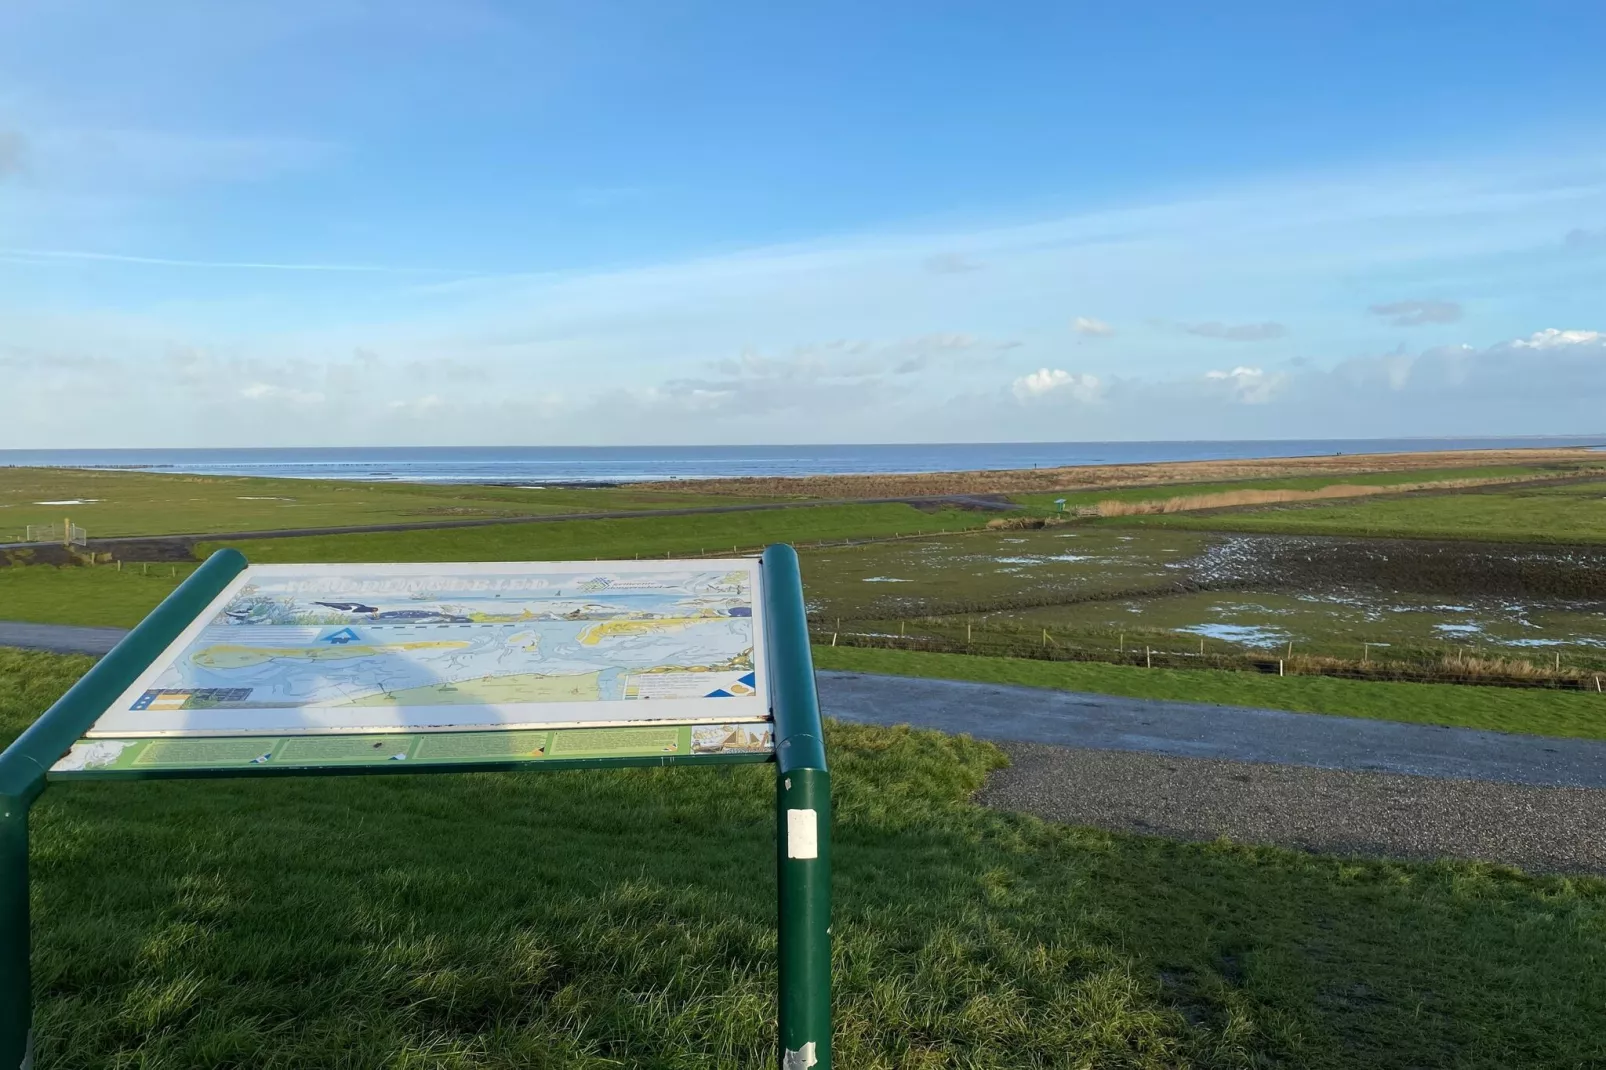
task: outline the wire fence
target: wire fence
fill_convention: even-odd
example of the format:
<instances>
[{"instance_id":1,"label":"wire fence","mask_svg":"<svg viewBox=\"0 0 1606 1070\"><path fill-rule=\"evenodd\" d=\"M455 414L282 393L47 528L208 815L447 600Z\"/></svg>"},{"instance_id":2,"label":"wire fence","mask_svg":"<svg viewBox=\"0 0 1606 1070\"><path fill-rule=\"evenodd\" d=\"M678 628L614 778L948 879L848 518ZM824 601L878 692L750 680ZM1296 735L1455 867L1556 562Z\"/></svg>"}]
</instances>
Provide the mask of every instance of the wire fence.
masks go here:
<instances>
[{"instance_id":1,"label":"wire fence","mask_svg":"<svg viewBox=\"0 0 1606 1070\"><path fill-rule=\"evenodd\" d=\"M1209 651L1201 648L1182 650L1171 644L1140 642L1116 650L1075 644L1044 632L1034 637L1019 633L991 633L968 627L964 636L894 634L887 632L851 631L823 622L811 622L811 641L819 645L1020 658L1045 661L1113 664L1153 669L1216 670L1287 676L1318 676L1356 680L1442 683L1606 693L1606 673L1558 665L1550 669L1492 659L1484 660L1447 654L1434 661L1371 660L1353 661L1317 655Z\"/></svg>"},{"instance_id":2,"label":"wire fence","mask_svg":"<svg viewBox=\"0 0 1606 1070\"><path fill-rule=\"evenodd\" d=\"M76 546L87 546L87 534L81 526L67 521L61 524L26 525L23 541L31 543L43 543Z\"/></svg>"}]
</instances>

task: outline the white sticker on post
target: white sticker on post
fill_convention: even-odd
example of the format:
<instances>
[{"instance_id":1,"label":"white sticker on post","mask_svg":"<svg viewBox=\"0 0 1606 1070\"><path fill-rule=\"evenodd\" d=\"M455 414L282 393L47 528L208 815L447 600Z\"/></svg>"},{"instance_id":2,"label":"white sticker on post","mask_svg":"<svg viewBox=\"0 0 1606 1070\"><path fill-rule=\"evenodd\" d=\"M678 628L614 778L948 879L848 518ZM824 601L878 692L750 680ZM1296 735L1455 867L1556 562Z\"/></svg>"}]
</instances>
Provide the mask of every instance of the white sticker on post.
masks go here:
<instances>
[{"instance_id":1,"label":"white sticker on post","mask_svg":"<svg viewBox=\"0 0 1606 1070\"><path fill-rule=\"evenodd\" d=\"M817 859L819 854L818 847L818 815L815 809L787 809L787 857L795 859Z\"/></svg>"}]
</instances>

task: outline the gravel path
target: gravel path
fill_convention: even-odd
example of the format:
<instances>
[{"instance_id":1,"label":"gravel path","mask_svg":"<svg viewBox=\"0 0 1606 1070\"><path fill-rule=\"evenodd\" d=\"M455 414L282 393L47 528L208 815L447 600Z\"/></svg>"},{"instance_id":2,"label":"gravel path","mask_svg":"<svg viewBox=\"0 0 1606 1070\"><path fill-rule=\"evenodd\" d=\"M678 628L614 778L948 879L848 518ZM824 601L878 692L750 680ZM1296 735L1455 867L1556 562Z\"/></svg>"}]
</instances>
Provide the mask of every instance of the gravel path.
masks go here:
<instances>
[{"instance_id":1,"label":"gravel path","mask_svg":"<svg viewBox=\"0 0 1606 1070\"><path fill-rule=\"evenodd\" d=\"M1333 853L1413 859L1449 857L1504 863L1538 871L1606 873L1606 790L1546 787L1073 748L1005 741L1013 766L994 774L979 799L986 804L1073 824L1196 840L1222 838Z\"/></svg>"}]
</instances>

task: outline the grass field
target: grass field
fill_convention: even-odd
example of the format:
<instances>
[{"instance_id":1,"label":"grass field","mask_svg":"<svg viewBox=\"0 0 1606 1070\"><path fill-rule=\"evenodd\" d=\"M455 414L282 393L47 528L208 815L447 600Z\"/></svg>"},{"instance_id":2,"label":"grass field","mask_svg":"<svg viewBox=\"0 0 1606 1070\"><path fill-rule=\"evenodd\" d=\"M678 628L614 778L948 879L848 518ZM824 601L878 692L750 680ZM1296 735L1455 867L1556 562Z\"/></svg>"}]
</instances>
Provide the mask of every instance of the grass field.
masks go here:
<instances>
[{"instance_id":1,"label":"grass field","mask_svg":"<svg viewBox=\"0 0 1606 1070\"><path fill-rule=\"evenodd\" d=\"M1606 739L1606 695L1446 684L1358 681L1312 676L1273 676L1227 671L1149 669L1096 663L1040 661L970 655L816 646L815 659L818 668L1032 686L1135 697L1235 705L1563 737Z\"/></svg>"},{"instance_id":2,"label":"grass field","mask_svg":"<svg viewBox=\"0 0 1606 1070\"><path fill-rule=\"evenodd\" d=\"M903 504L806 506L775 511L488 526L480 528L284 538L240 542L239 547L253 562L459 561L601 559L725 552L735 548L747 553L777 541L805 544L821 541L980 528L988 514L955 510L925 511ZM203 555L216 547L209 544L198 548Z\"/></svg>"},{"instance_id":3,"label":"grass field","mask_svg":"<svg viewBox=\"0 0 1606 1070\"><path fill-rule=\"evenodd\" d=\"M122 571L107 566L85 567L18 566L0 568L0 620L130 628L139 622L197 566L193 564L152 565L144 572L141 565L125 565Z\"/></svg>"},{"instance_id":4,"label":"grass field","mask_svg":"<svg viewBox=\"0 0 1606 1070\"><path fill-rule=\"evenodd\" d=\"M294 529L552 514L726 505L761 499L676 493L672 490L631 488L573 489L411 484L29 468L0 468L0 542L21 538L26 525L60 524L65 516L95 537Z\"/></svg>"},{"instance_id":5,"label":"grass field","mask_svg":"<svg viewBox=\"0 0 1606 1070\"><path fill-rule=\"evenodd\" d=\"M733 540L745 554L775 541L805 542L961 529L984 524L986 514L957 511L925 512L906 505L813 506L770 512L639 518L337 536L312 536L239 542L238 547L255 562L381 561L554 560L729 552ZM130 627L152 609L195 565L125 563L121 572L110 566L77 567L23 566L0 567L0 620ZM203 544L202 557L216 548Z\"/></svg>"},{"instance_id":6,"label":"grass field","mask_svg":"<svg viewBox=\"0 0 1606 1070\"><path fill-rule=\"evenodd\" d=\"M766 766L729 769L69 785L53 787L34 808L35 981L41 1067L254 1068L757 1068L773 1059L773 774ZM1486 865L1367 862L1227 844L1188 844L1075 829L984 809L966 801L1001 755L981 742L906 731L833 725L828 737L836 781L835 952L837 1066L859 1070L937 1068L1584 1067L1606 1060L1606 881L1532 876ZM0 739L9 738L71 682L89 661L0 652Z\"/></svg>"},{"instance_id":7,"label":"grass field","mask_svg":"<svg viewBox=\"0 0 1606 1070\"><path fill-rule=\"evenodd\" d=\"M1606 543L1606 481L1562 486L1424 494L1358 500L1350 503L1307 506L1282 506L1199 515L1178 514L1105 520L1099 523L1201 530L1426 538L1454 538L1522 542L1567 543Z\"/></svg>"}]
</instances>

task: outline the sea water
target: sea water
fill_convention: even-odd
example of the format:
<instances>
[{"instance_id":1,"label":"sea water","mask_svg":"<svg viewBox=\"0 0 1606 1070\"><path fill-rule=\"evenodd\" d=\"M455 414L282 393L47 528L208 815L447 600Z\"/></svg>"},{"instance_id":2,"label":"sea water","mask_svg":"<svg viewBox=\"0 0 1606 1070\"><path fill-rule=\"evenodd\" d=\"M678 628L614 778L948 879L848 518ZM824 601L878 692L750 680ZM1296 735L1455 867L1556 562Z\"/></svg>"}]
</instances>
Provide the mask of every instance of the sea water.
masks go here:
<instances>
[{"instance_id":1,"label":"sea water","mask_svg":"<svg viewBox=\"0 0 1606 1070\"><path fill-rule=\"evenodd\" d=\"M530 486L583 483L620 483L680 479L906 473L1236 459L1364 453L1575 446L1601 447L1606 437L1456 438L1216 441L612 447L390 447L73 450L0 450L0 466L45 466L111 468L218 475L265 476L421 483L489 483Z\"/></svg>"}]
</instances>

